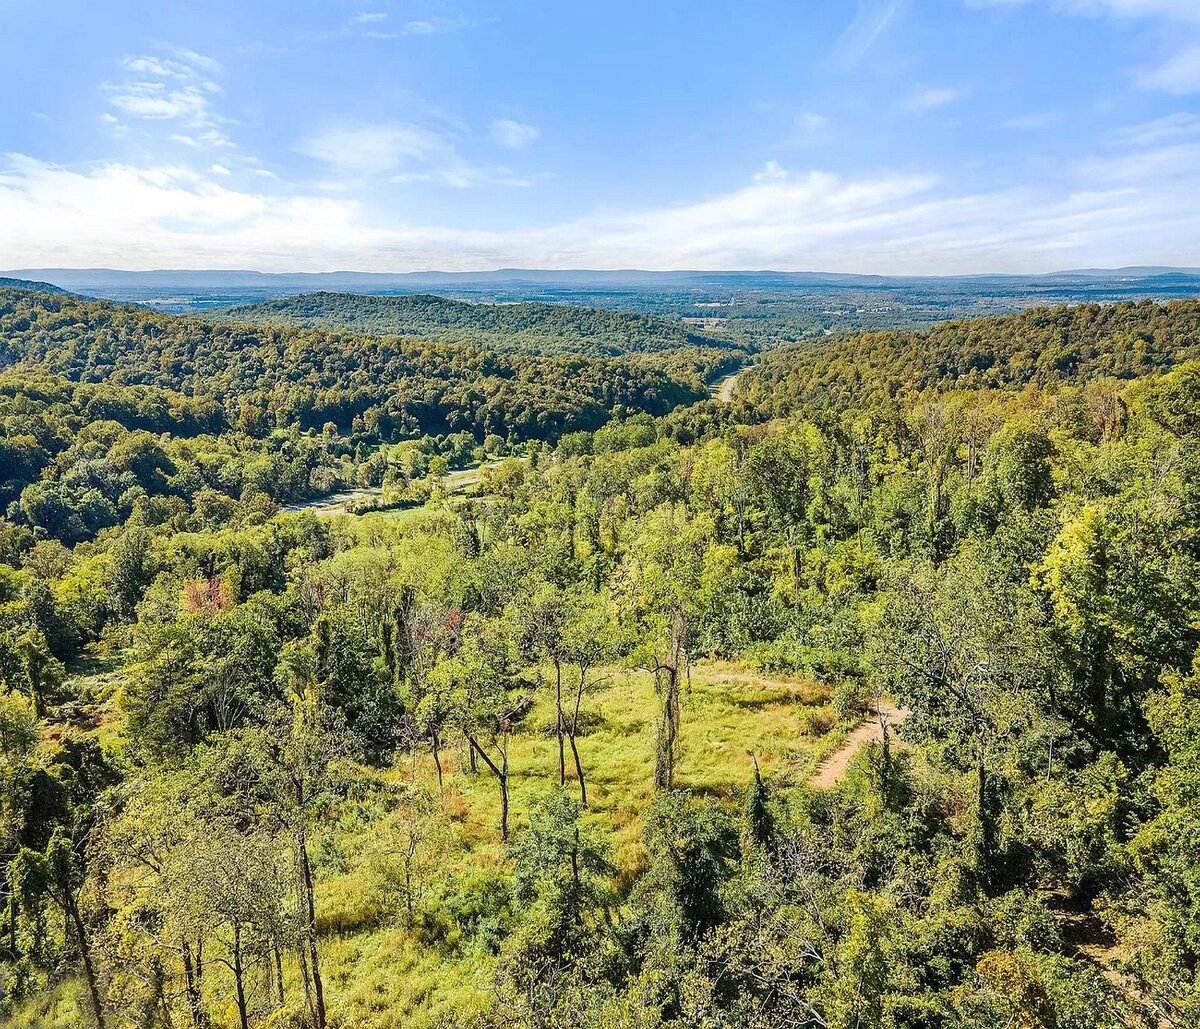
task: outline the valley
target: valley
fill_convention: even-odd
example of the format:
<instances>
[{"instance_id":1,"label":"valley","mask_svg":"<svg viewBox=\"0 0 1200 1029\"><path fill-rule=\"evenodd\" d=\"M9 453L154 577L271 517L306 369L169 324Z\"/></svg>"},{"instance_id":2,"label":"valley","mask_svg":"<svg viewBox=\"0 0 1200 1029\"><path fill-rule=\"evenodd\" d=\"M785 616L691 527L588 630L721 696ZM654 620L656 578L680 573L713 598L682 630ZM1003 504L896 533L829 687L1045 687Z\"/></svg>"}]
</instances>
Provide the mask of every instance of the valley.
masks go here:
<instances>
[{"instance_id":1,"label":"valley","mask_svg":"<svg viewBox=\"0 0 1200 1029\"><path fill-rule=\"evenodd\" d=\"M1186 961L1148 944L1186 925L1191 803L1193 699L1200 595L1195 592L1197 301L1086 304L757 349L659 320L539 306L449 308L434 297L382 307L355 297L294 298L247 323L228 313L201 320L16 286L0 292L0 489L0 715L9 925L0 947L3 1024L22 1029L112 1024L136 1011L152 1026L700 1025L786 1025L806 1011L832 1026L875 1004L896 1026L989 1024L1012 1015L1032 1025L1153 1027L1190 1003ZM1031 985L1015 997L996 986L1012 975Z\"/></svg>"}]
</instances>

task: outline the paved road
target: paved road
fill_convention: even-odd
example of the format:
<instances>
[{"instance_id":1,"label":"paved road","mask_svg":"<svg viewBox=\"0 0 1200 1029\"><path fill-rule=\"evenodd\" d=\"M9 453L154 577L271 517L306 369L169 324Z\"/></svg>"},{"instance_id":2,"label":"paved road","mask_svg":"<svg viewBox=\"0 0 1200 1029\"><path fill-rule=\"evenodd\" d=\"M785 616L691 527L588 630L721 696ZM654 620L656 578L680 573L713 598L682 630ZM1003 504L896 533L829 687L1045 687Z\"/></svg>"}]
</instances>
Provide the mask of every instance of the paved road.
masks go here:
<instances>
[{"instance_id":1,"label":"paved road","mask_svg":"<svg viewBox=\"0 0 1200 1029\"><path fill-rule=\"evenodd\" d=\"M382 494L382 487L372 487L360 490L335 493L284 506L280 510L285 513L295 513L314 508L319 513L324 513L325 508L343 508L348 504L355 501L376 497Z\"/></svg>"},{"instance_id":2,"label":"paved road","mask_svg":"<svg viewBox=\"0 0 1200 1029\"><path fill-rule=\"evenodd\" d=\"M741 369L733 373L721 377L710 384L709 389L710 398L726 403L731 402L736 381L745 369Z\"/></svg>"},{"instance_id":3,"label":"paved road","mask_svg":"<svg viewBox=\"0 0 1200 1029\"><path fill-rule=\"evenodd\" d=\"M295 513L311 509L319 516L330 516L346 512L353 503L382 496L382 487L370 487L358 490L339 492L288 505L281 508L282 513ZM489 462L488 464L471 468L454 470L448 473L443 480L445 490L452 493L464 490L478 482L484 468L491 467L501 462Z\"/></svg>"},{"instance_id":4,"label":"paved road","mask_svg":"<svg viewBox=\"0 0 1200 1029\"><path fill-rule=\"evenodd\" d=\"M310 509L320 516L328 516L345 512L355 502L379 497L382 493L382 487L372 487L353 491L344 491L284 506L281 511L285 513L295 513ZM461 491L476 483L483 469L501 462L489 462L489 464L472 468L456 470L448 473L443 482L448 492ZM709 396L724 403L731 403L736 382L745 369L740 369L715 380L709 385Z\"/></svg>"}]
</instances>

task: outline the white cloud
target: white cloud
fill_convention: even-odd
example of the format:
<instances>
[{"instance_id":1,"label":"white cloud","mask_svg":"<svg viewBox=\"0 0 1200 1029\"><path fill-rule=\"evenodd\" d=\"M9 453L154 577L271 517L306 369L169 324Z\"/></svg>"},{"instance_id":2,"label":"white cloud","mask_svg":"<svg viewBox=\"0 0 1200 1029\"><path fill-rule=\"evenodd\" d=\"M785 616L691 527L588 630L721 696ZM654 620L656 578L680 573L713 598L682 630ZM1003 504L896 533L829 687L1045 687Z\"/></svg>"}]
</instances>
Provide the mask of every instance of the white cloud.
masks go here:
<instances>
[{"instance_id":1,"label":"white cloud","mask_svg":"<svg viewBox=\"0 0 1200 1029\"><path fill-rule=\"evenodd\" d=\"M210 129L200 134L199 141L218 148L233 148L234 144L221 132L215 129Z\"/></svg>"},{"instance_id":2,"label":"white cloud","mask_svg":"<svg viewBox=\"0 0 1200 1029\"><path fill-rule=\"evenodd\" d=\"M1136 75L1136 84L1142 89L1176 95L1185 95L1200 92L1200 43L1180 51L1155 67L1145 69ZM1196 0L1198 9L1200 9L1200 0Z\"/></svg>"},{"instance_id":3,"label":"white cloud","mask_svg":"<svg viewBox=\"0 0 1200 1029\"><path fill-rule=\"evenodd\" d=\"M946 87L927 87L916 90L903 102L902 107L906 110L914 112L928 111L943 107L959 99L962 94L960 90Z\"/></svg>"},{"instance_id":4,"label":"white cloud","mask_svg":"<svg viewBox=\"0 0 1200 1029\"><path fill-rule=\"evenodd\" d=\"M1023 131L1035 131L1055 126L1061 122L1062 116L1056 112L1031 112L1013 116L1000 123L1001 128Z\"/></svg>"},{"instance_id":5,"label":"white cloud","mask_svg":"<svg viewBox=\"0 0 1200 1029\"><path fill-rule=\"evenodd\" d=\"M497 145L510 150L518 150L526 148L539 138L540 132L537 127L510 119L499 119L492 122L490 129L491 138Z\"/></svg>"},{"instance_id":6,"label":"white cloud","mask_svg":"<svg viewBox=\"0 0 1200 1029\"><path fill-rule=\"evenodd\" d=\"M178 59L191 66L213 73L221 71L222 67L218 61L211 57L187 48L175 47L170 50Z\"/></svg>"},{"instance_id":7,"label":"white cloud","mask_svg":"<svg viewBox=\"0 0 1200 1029\"><path fill-rule=\"evenodd\" d=\"M387 175L397 182L425 181L460 188L488 185L522 185L527 184L504 169L487 168L468 161L459 153L454 140L446 134L412 123L334 125L302 141L296 148L299 152L329 165L342 175L375 177Z\"/></svg>"},{"instance_id":8,"label":"white cloud","mask_svg":"<svg viewBox=\"0 0 1200 1029\"><path fill-rule=\"evenodd\" d=\"M443 157L451 150L442 138L431 131L412 124L333 126L306 139L296 147L299 152L353 174L379 175L393 171L409 161L427 162L437 157Z\"/></svg>"},{"instance_id":9,"label":"white cloud","mask_svg":"<svg viewBox=\"0 0 1200 1029\"><path fill-rule=\"evenodd\" d=\"M1112 141L1113 146L1138 147L1149 147L1166 141L1190 138L1200 134L1200 115L1184 112L1177 112L1148 122L1126 128L1116 133Z\"/></svg>"},{"instance_id":10,"label":"white cloud","mask_svg":"<svg viewBox=\"0 0 1200 1029\"><path fill-rule=\"evenodd\" d=\"M1063 14L1124 19L1158 19L1168 23L1182 23L1183 39L1175 42L1183 47L1172 55L1164 58L1153 66L1134 70L1134 83L1144 90L1179 95L1187 95L1200 92L1200 40L1188 39L1200 25L1200 0L967 0L968 5L974 7L1013 7L1035 2L1042 3Z\"/></svg>"},{"instance_id":11,"label":"white cloud","mask_svg":"<svg viewBox=\"0 0 1200 1029\"><path fill-rule=\"evenodd\" d=\"M174 59L153 55L133 55L122 58L118 63L123 75L119 80L105 83L101 88L111 106L128 117L149 122L176 122L194 129L207 130L199 139L215 146L232 146L219 127L223 120L214 108L214 98L222 92L220 85L208 76L221 68L214 59L187 49L173 48ZM109 114L113 124L117 123L116 117Z\"/></svg>"},{"instance_id":12,"label":"white cloud","mask_svg":"<svg viewBox=\"0 0 1200 1029\"><path fill-rule=\"evenodd\" d=\"M907 0L858 0L855 16L836 42L831 57L832 63L845 67L852 66L865 56L877 40L899 15L907 4Z\"/></svg>"},{"instance_id":13,"label":"white cloud","mask_svg":"<svg viewBox=\"0 0 1200 1029\"><path fill-rule=\"evenodd\" d=\"M794 117L791 132L779 142L778 146L783 149L806 149L825 143L828 139L829 118L815 111L802 111Z\"/></svg>"},{"instance_id":14,"label":"white cloud","mask_svg":"<svg viewBox=\"0 0 1200 1029\"><path fill-rule=\"evenodd\" d=\"M221 176L227 176L231 175L230 169L218 163L211 164L211 172Z\"/></svg>"},{"instance_id":15,"label":"white cloud","mask_svg":"<svg viewBox=\"0 0 1200 1029\"><path fill-rule=\"evenodd\" d=\"M386 20L389 15L385 12L369 11L371 12L361 12L354 16L353 22L359 24L378 23Z\"/></svg>"},{"instance_id":16,"label":"white cloud","mask_svg":"<svg viewBox=\"0 0 1200 1029\"><path fill-rule=\"evenodd\" d=\"M433 17L411 20L404 26L404 35L430 35L444 33L457 32L469 27L470 23L468 19L461 17L454 18L442 17Z\"/></svg>"},{"instance_id":17,"label":"white cloud","mask_svg":"<svg viewBox=\"0 0 1200 1029\"><path fill-rule=\"evenodd\" d=\"M1108 148L1064 171L1058 180L979 193L921 172L886 172L850 178L818 170L790 172L779 163L767 163L743 185L709 198L668 207L599 212L572 220L500 231L427 224L362 206L355 192L325 193L274 182L269 193L231 187L232 179L172 164L143 168L118 163L67 169L13 154L0 164L0 266L251 267L275 270L549 267L744 268L909 273L1041 271L1080 266L1146 264L1200 265L1200 142L1190 115L1126 129ZM358 161L396 173L392 144Z\"/></svg>"},{"instance_id":18,"label":"white cloud","mask_svg":"<svg viewBox=\"0 0 1200 1029\"><path fill-rule=\"evenodd\" d=\"M967 0L968 6L979 8L1024 6L1031 3L1039 3L1061 13L1089 16L1107 16L1132 19L1158 17L1200 23L1200 6L1193 0Z\"/></svg>"},{"instance_id":19,"label":"white cloud","mask_svg":"<svg viewBox=\"0 0 1200 1029\"><path fill-rule=\"evenodd\" d=\"M769 160L759 172L755 173L754 178L754 182L763 182L784 180L789 176L787 172L779 162L774 160Z\"/></svg>"}]
</instances>

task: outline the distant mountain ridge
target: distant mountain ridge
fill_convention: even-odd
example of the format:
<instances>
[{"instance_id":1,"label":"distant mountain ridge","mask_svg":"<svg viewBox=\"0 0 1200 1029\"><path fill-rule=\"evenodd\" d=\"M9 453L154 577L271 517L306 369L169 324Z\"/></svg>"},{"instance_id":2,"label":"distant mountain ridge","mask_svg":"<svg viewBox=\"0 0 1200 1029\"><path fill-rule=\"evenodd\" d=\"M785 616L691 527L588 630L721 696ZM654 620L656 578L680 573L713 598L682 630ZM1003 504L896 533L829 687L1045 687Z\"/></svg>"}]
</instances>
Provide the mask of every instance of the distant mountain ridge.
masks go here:
<instances>
[{"instance_id":1,"label":"distant mountain ridge","mask_svg":"<svg viewBox=\"0 0 1200 1029\"><path fill-rule=\"evenodd\" d=\"M1164 301L1200 297L1200 269L1138 266L1113 269L1078 269L1035 275L892 276L817 272L737 271L555 270L517 269L465 272L359 272L271 273L243 270L195 270L33 269L4 273L17 278L50 282L77 294L142 305L166 313L209 315L227 308L322 292L383 296L426 294L478 303L540 303L612 310L689 322L690 330L714 329L741 343L757 347L876 329L910 329L947 319L1011 313L1031 307L1144 300Z\"/></svg>"},{"instance_id":2,"label":"distant mountain ridge","mask_svg":"<svg viewBox=\"0 0 1200 1029\"><path fill-rule=\"evenodd\" d=\"M728 339L675 320L640 314L577 306L531 302L513 303L474 303L426 294L373 296L350 293L322 292L275 299L211 313L210 317L220 321L260 325L286 325L307 328L342 328L373 335L396 336L442 343L466 343L490 350L546 354L571 353L604 356L655 352L686 347L732 347Z\"/></svg>"},{"instance_id":3,"label":"distant mountain ridge","mask_svg":"<svg viewBox=\"0 0 1200 1029\"><path fill-rule=\"evenodd\" d=\"M57 283L71 290L91 286L134 287L141 285L160 288L195 286L268 287L309 292L322 291L404 289L425 284L537 283L555 285L668 286L752 283L767 286L815 286L937 284L998 282L1034 284L1083 279L1092 282L1117 282L1135 278L1183 277L1200 279L1200 268L1161 266L1131 266L1111 269L1067 269L1046 273L982 273L966 275L893 275L810 271L792 272L758 269L712 271L692 270L657 271L638 269L602 270L578 269L531 269L511 268L477 271L444 271L432 270L399 272L334 271L330 272L265 272L243 269L158 269L143 271L102 268L18 269L0 274Z\"/></svg>"}]
</instances>

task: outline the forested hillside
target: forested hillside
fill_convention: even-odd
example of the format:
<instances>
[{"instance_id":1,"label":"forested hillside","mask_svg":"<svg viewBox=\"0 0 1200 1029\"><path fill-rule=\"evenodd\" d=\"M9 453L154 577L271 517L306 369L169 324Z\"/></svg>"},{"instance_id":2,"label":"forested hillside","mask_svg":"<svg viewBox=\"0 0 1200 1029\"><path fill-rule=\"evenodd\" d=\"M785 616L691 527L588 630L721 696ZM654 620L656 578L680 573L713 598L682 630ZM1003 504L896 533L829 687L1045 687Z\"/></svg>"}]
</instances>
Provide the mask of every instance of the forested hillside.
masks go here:
<instances>
[{"instance_id":1,"label":"forested hillside","mask_svg":"<svg viewBox=\"0 0 1200 1029\"><path fill-rule=\"evenodd\" d=\"M674 408L709 351L674 350L675 374L632 360L504 355L315 329L219 326L78 300L6 294L0 343L15 369L0 378L6 492L0 551L0 1012L11 1027L561 1027L829 1029L1149 1029L1200 1025L1200 372L1196 303L1057 309L795 349L742 374L731 402ZM363 515L277 514L272 497L324 477L378 483L404 506ZM393 412L415 384L446 383L439 410L471 431L390 441L372 410ZM492 434L477 410L518 390L544 440ZM509 455L480 469L472 496L442 488L448 466ZM596 404L596 420L560 418L553 373L563 394ZM331 409L362 416L312 434L300 431Z\"/></svg>"},{"instance_id":2,"label":"forested hillside","mask_svg":"<svg viewBox=\"0 0 1200 1029\"><path fill-rule=\"evenodd\" d=\"M72 544L126 519L140 500L158 505L156 517L176 525L204 524L236 500L257 512L345 487L381 486L388 468L379 447L404 442L403 477L424 474L433 458L444 457L452 468L535 441L553 440L565 432L600 429L613 415L660 414L705 396L705 381L740 359L727 351L687 348L640 359L510 356L458 345L424 343L319 330L217 326L128 306L28 291L0 290L0 374L0 405L7 429L0 439L0 504L20 503L18 523ZM304 434L320 429L320 441Z\"/></svg>"},{"instance_id":3,"label":"forested hillside","mask_svg":"<svg viewBox=\"0 0 1200 1029\"><path fill-rule=\"evenodd\" d=\"M883 332L786 348L774 353L744 386L751 400L773 411L791 410L806 404L858 406L930 387L1007 388L1063 382L1085 382L1105 377L1126 379L1166 370L1182 362L1200 358L1200 301L1182 300L1163 304L1145 302L1030 309L1017 315L945 322L923 332Z\"/></svg>"},{"instance_id":4,"label":"forested hillside","mask_svg":"<svg viewBox=\"0 0 1200 1029\"><path fill-rule=\"evenodd\" d=\"M649 362L557 357L508 356L468 346L452 346L326 330L215 325L106 302L17 291L0 291L0 367L17 365L82 381L155 386L188 394L219 397L230 417L248 426L319 427L329 420L346 429L356 417L408 431L436 432L462 428L545 440L568 428L595 428L613 411L644 411L658 415L704 394L704 378L737 363L737 357L711 350L687 350L677 364L701 371L677 382Z\"/></svg>"},{"instance_id":5,"label":"forested hillside","mask_svg":"<svg viewBox=\"0 0 1200 1029\"><path fill-rule=\"evenodd\" d=\"M0 290L29 290L46 293L65 295L67 291L57 286L44 282L5 277L0 277Z\"/></svg>"},{"instance_id":6,"label":"forested hillside","mask_svg":"<svg viewBox=\"0 0 1200 1029\"><path fill-rule=\"evenodd\" d=\"M471 303L428 295L380 296L322 292L266 301L259 304L235 307L221 313L221 319L240 323L352 329L359 332L441 342L463 343L485 349L543 354L578 353L600 356L653 352L682 347L733 347L720 335L692 330L682 322L634 313L543 303Z\"/></svg>"}]
</instances>

